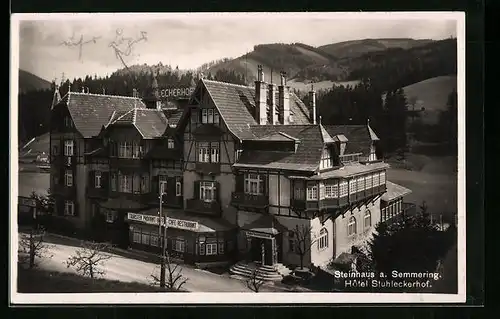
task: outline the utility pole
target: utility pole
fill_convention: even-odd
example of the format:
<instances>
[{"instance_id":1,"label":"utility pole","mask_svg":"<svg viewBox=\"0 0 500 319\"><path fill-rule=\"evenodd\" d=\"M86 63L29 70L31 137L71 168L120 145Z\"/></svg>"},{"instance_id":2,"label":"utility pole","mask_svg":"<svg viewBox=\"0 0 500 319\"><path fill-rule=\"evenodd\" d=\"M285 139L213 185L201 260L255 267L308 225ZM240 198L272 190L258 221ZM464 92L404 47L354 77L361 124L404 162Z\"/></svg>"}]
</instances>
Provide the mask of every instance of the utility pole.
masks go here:
<instances>
[{"instance_id":1,"label":"utility pole","mask_svg":"<svg viewBox=\"0 0 500 319\"><path fill-rule=\"evenodd\" d=\"M164 218L162 206L163 202L163 197L166 193L164 188L165 182L159 181L159 236L161 255L160 253L161 258L160 265L160 287L165 289L166 275L166 248L167 250L166 237L167 224L166 215ZM164 222L163 235L162 234L162 218Z\"/></svg>"}]
</instances>

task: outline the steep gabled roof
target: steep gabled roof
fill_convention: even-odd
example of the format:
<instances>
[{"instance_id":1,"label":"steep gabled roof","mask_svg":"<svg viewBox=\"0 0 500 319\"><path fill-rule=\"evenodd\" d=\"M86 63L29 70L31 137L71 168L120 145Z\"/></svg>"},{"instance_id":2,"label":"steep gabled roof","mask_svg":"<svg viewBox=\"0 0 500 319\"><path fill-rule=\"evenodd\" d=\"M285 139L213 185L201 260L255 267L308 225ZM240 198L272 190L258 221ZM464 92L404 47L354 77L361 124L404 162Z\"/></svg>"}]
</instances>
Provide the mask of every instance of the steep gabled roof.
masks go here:
<instances>
[{"instance_id":1,"label":"steep gabled roof","mask_svg":"<svg viewBox=\"0 0 500 319\"><path fill-rule=\"evenodd\" d=\"M278 133L273 133L270 135L265 136L257 139L257 140L262 141L299 141L298 139L291 136L285 133L281 132L276 132Z\"/></svg>"},{"instance_id":2,"label":"steep gabled roof","mask_svg":"<svg viewBox=\"0 0 500 319\"><path fill-rule=\"evenodd\" d=\"M386 201L390 201L400 197L406 196L412 192L411 190L405 187L395 183L388 181L386 183L386 191L381 198L382 200Z\"/></svg>"},{"instance_id":3,"label":"steep gabled roof","mask_svg":"<svg viewBox=\"0 0 500 319\"><path fill-rule=\"evenodd\" d=\"M65 103L68 109L76 128L84 138L89 138L98 135L102 128L109 123L114 111L122 114L135 108L145 108L144 104L140 99L131 97L104 95L87 93L69 92L62 98L61 103Z\"/></svg>"},{"instance_id":4,"label":"steep gabled roof","mask_svg":"<svg viewBox=\"0 0 500 319\"><path fill-rule=\"evenodd\" d=\"M255 111L255 88L248 86L239 85L228 83L202 79L201 82L207 90L219 111L221 117L228 127L232 134L241 140L254 138L253 132L250 128L251 125L256 125L257 123L254 117ZM294 94L290 92L290 110L293 115L293 124L310 124L308 112L306 107L298 97Z\"/></svg>"},{"instance_id":5,"label":"steep gabled roof","mask_svg":"<svg viewBox=\"0 0 500 319\"><path fill-rule=\"evenodd\" d=\"M322 139L322 141L326 144L334 143L335 142L334 140L326 130L320 122L319 126Z\"/></svg>"},{"instance_id":6,"label":"steep gabled roof","mask_svg":"<svg viewBox=\"0 0 500 319\"><path fill-rule=\"evenodd\" d=\"M369 131L369 126L365 125L325 125L325 129L330 135L335 137L342 138L341 135L345 136L347 140L345 153L362 153L367 156L370 152L370 148L372 144L372 138Z\"/></svg>"},{"instance_id":7,"label":"steep gabled roof","mask_svg":"<svg viewBox=\"0 0 500 319\"><path fill-rule=\"evenodd\" d=\"M167 119L162 111L154 109L139 109L135 108L128 111L115 112L115 119L108 125L130 125L135 127L144 139L150 139L162 136L167 126Z\"/></svg>"}]
</instances>

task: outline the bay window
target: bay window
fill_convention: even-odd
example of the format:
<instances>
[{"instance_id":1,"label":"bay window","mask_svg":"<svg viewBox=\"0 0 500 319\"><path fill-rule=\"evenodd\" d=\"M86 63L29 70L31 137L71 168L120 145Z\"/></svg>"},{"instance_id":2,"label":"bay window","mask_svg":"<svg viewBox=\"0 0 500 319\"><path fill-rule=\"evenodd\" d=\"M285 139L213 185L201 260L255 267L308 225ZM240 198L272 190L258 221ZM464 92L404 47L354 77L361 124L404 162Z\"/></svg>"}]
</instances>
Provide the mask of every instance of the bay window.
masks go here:
<instances>
[{"instance_id":1,"label":"bay window","mask_svg":"<svg viewBox=\"0 0 500 319\"><path fill-rule=\"evenodd\" d=\"M216 199L216 182L208 181L201 181L200 184L200 199L208 202L217 200Z\"/></svg>"},{"instance_id":2,"label":"bay window","mask_svg":"<svg viewBox=\"0 0 500 319\"><path fill-rule=\"evenodd\" d=\"M259 195L263 195L264 193L264 176L257 174L245 174L244 177L244 192L247 194Z\"/></svg>"}]
</instances>

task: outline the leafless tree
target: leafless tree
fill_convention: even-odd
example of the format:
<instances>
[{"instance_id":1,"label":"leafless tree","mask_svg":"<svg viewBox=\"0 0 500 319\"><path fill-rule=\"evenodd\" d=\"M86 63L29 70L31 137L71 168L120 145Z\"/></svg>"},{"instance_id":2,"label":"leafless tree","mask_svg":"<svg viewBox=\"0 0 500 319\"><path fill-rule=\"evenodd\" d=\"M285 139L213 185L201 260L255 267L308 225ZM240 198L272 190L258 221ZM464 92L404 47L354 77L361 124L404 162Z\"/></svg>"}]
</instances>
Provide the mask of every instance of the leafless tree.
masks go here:
<instances>
[{"instance_id":1,"label":"leafless tree","mask_svg":"<svg viewBox=\"0 0 500 319\"><path fill-rule=\"evenodd\" d=\"M183 285L189 280L182 275L182 270L176 262L175 264L168 254L165 257L165 270L166 268L165 288L172 291L177 291L181 290ZM157 275L159 266L157 266L151 275L152 285L157 286L161 286L161 278Z\"/></svg>"},{"instance_id":2,"label":"leafless tree","mask_svg":"<svg viewBox=\"0 0 500 319\"><path fill-rule=\"evenodd\" d=\"M258 277L259 270L258 272L259 268L255 268L252 272L249 278L247 279L246 283L248 288L252 291L258 293L265 282L265 281Z\"/></svg>"},{"instance_id":3,"label":"leafless tree","mask_svg":"<svg viewBox=\"0 0 500 319\"><path fill-rule=\"evenodd\" d=\"M82 247L77 250L73 256L69 257L66 263L67 268L74 267L76 271L82 275L87 277L94 278L100 275L104 275L105 271L102 267L103 262L112 258L112 256L106 252L109 247L109 243L101 243L92 242L88 243L83 243Z\"/></svg>"},{"instance_id":4,"label":"leafless tree","mask_svg":"<svg viewBox=\"0 0 500 319\"><path fill-rule=\"evenodd\" d=\"M295 248L296 253L300 256L300 269L304 269L304 259L305 255L309 252L312 246L317 240L317 238L313 238L312 234L312 229L310 226L302 225L297 225L292 231L294 236Z\"/></svg>"},{"instance_id":5,"label":"leafless tree","mask_svg":"<svg viewBox=\"0 0 500 319\"><path fill-rule=\"evenodd\" d=\"M28 264L29 268L32 269L36 267L36 258L40 259L45 258L50 258L53 256L50 252L51 245L48 245L44 240L45 230L40 227L36 229L32 228L29 234L21 234L20 245L20 249L19 262L23 264Z\"/></svg>"}]
</instances>

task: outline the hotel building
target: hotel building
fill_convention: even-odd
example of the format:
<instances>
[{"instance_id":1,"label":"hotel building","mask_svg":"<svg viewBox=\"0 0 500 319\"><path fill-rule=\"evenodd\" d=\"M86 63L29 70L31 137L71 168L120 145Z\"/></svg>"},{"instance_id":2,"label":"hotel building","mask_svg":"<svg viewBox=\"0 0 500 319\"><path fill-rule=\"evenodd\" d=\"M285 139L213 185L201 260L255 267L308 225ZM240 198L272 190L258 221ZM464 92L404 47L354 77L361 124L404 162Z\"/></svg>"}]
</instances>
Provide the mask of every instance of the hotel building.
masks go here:
<instances>
[{"instance_id":1,"label":"hotel building","mask_svg":"<svg viewBox=\"0 0 500 319\"><path fill-rule=\"evenodd\" d=\"M51 143L51 190L55 200L57 217L71 220L76 227L91 229L96 227L96 219L104 222L108 239L122 246L155 252L159 251L159 193L163 192L162 210L167 217L167 248L170 253L186 262L207 265L234 263L239 260L258 261L266 265L298 265L300 261L297 253L294 229L298 226L310 230L310 237L314 242L304 260L305 265L323 266L340 254L368 239L376 224L402 212L404 207L401 199L411 191L386 180L387 164L380 160L379 138L369 125L323 125L316 114L315 91L310 92L311 105L307 106L290 90L283 75L279 86L265 81L260 67L255 87L250 87L202 79L198 81L190 98L174 108L165 107L159 98L157 84L151 99L72 92L61 98L55 96L52 112Z\"/></svg>"}]
</instances>

